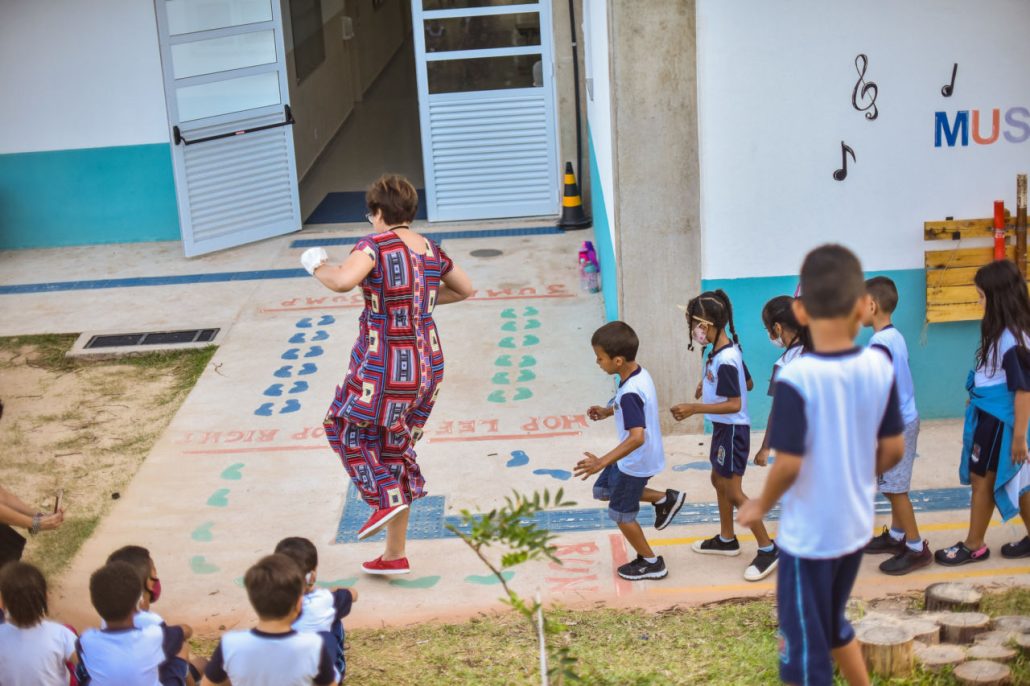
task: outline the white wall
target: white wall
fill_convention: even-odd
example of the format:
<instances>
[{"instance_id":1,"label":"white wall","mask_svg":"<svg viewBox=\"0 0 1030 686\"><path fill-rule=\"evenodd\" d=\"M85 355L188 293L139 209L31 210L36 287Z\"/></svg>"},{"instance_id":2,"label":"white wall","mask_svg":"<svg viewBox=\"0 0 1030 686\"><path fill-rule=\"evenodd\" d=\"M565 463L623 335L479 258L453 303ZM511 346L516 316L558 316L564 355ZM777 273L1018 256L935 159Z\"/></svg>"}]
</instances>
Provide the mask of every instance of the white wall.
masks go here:
<instances>
[{"instance_id":1,"label":"white wall","mask_svg":"<svg viewBox=\"0 0 1030 686\"><path fill-rule=\"evenodd\" d=\"M605 208L608 217L613 246L617 245L614 236L614 182L611 115L611 91L609 53L608 9L606 0L583 0L583 32L584 36L583 59L587 84L587 117L598 169L599 178L590 180L602 190Z\"/></svg>"},{"instance_id":2,"label":"white wall","mask_svg":"<svg viewBox=\"0 0 1030 686\"><path fill-rule=\"evenodd\" d=\"M3 105L0 109L0 153L102 147L165 142L169 138L154 6L151 0L0 0L0 83Z\"/></svg>"},{"instance_id":3,"label":"white wall","mask_svg":"<svg viewBox=\"0 0 1030 686\"><path fill-rule=\"evenodd\" d=\"M858 252L868 270L921 268L923 264L922 222L928 219L990 217L994 198L1014 207L1015 173L1030 171L1030 140L1014 144L1001 135L993 145L978 145L970 138L968 147L934 148L935 111L981 110L983 135L990 134L991 109L1001 108L1002 132L1023 133L1004 124L1007 109L1030 106L1030 2L1019 0L911 0L901 3L878 0L795 0L791 2L697 0L698 56L702 185L703 277L732 278L795 273L806 250L827 240L844 241ZM852 107L852 91L858 79L854 58L861 52L869 58L866 80L877 83L879 117L871 122ZM842 183L831 175L841 165L841 140L854 149L857 160ZM956 61L959 66L953 97L940 95Z\"/></svg>"}]
</instances>

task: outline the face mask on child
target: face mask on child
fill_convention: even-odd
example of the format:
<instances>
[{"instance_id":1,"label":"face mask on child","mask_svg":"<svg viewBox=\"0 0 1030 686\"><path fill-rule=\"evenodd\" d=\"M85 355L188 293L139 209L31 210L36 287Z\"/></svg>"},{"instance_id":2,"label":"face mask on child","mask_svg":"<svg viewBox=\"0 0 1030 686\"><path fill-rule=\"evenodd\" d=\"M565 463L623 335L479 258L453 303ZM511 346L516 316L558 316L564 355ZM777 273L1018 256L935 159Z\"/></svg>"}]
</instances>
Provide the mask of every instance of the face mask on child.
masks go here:
<instances>
[{"instance_id":1,"label":"face mask on child","mask_svg":"<svg viewBox=\"0 0 1030 686\"><path fill-rule=\"evenodd\" d=\"M153 581L153 586L151 590L149 590L150 598L150 603L154 603L157 602L161 594L161 586L160 579L156 578L151 578L152 583Z\"/></svg>"},{"instance_id":2,"label":"face mask on child","mask_svg":"<svg viewBox=\"0 0 1030 686\"><path fill-rule=\"evenodd\" d=\"M774 339L770 339L770 341L776 348L780 349L787 348L781 337L778 337Z\"/></svg>"},{"instance_id":3,"label":"face mask on child","mask_svg":"<svg viewBox=\"0 0 1030 686\"><path fill-rule=\"evenodd\" d=\"M699 344L703 346L708 345L707 334L707 326L703 323L696 326L693 331L693 339Z\"/></svg>"}]
</instances>

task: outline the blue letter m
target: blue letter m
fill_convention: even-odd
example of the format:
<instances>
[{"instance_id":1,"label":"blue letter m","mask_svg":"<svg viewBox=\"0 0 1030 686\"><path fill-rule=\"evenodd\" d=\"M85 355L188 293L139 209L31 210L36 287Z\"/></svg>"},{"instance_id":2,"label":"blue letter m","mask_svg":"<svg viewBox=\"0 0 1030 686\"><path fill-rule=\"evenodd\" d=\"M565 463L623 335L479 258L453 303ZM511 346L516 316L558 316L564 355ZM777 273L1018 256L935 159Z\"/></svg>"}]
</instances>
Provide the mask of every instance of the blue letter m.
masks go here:
<instances>
[{"instance_id":1,"label":"blue letter m","mask_svg":"<svg viewBox=\"0 0 1030 686\"><path fill-rule=\"evenodd\" d=\"M942 141L942 133L949 147L955 146L957 139L961 133L961 146L968 146L968 125L969 115L968 111L957 111L954 126L950 128L946 112L935 112L935 147L941 147Z\"/></svg>"}]
</instances>

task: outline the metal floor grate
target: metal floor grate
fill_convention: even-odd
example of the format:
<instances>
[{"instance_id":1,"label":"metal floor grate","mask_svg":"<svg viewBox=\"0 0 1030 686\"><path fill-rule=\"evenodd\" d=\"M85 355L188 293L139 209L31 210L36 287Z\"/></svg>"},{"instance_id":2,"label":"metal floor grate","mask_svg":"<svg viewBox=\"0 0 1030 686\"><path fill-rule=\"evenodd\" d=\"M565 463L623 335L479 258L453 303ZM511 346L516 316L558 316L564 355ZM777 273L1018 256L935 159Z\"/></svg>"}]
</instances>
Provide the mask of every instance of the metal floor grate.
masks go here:
<instances>
[{"instance_id":1,"label":"metal floor grate","mask_svg":"<svg viewBox=\"0 0 1030 686\"><path fill-rule=\"evenodd\" d=\"M83 347L87 349L173 344L190 343L203 343L212 341L219 332L219 328L209 328L175 331L132 333L93 336Z\"/></svg>"}]
</instances>

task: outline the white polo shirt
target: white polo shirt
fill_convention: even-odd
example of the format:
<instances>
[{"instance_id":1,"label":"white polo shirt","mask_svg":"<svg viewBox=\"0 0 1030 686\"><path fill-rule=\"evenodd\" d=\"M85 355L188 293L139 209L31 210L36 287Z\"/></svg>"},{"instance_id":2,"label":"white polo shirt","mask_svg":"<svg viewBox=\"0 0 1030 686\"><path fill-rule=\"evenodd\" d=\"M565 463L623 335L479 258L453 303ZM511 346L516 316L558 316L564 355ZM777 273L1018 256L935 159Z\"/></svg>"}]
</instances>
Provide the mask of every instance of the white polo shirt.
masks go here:
<instances>
[{"instance_id":1,"label":"white polo shirt","mask_svg":"<svg viewBox=\"0 0 1030 686\"><path fill-rule=\"evenodd\" d=\"M78 655L90 678L90 686L159 686L159 668L161 664L174 657L181 651L185 638L180 626L152 625L145 628L86 630L78 641Z\"/></svg>"},{"instance_id":2,"label":"white polo shirt","mask_svg":"<svg viewBox=\"0 0 1030 686\"><path fill-rule=\"evenodd\" d=\"M705 365L702 387L702 403L707 404L719 404L733 397L741 397L741 406L738 412L731 414L706 414L705 417L709 422L738 425L750 425L747 402L747 386L743 358L740 349L732 343L712 352Z\"/></svg>"},{"instance_id":3,"label":"white polo shirt","mask_svg":"<svg viewBox=\"0 0 1030 686\"><path fill-rule=\"evenodd\" d=\"M0 686L68 686L69 674L65 664L74 655L76 638L73 632L66 627L50 620L44 620L37 625L27 628L17 627L9 622L0 624Z\"/></svg>"},{"instance_id":4,"label":"white polo shirt","mask_svg":"<svg viewBox=\"0 0 1030 686\"><path fill-rule=\"evenodd\" d=\"M298 619L293 623L292 628L299 632L331 632L335 624L350 613L353 597L348 589L339 589L333 593L323 588L317 588L305 594L302 601L302 612Z\"/></svg>"},{"instance_id":5,"label":"white polo shirt","mask_svg":"<svg viewBox=\"0 0 1030 686\"><path fill-rule=\"evenodd\" d=\"M615 397L611 403L614 408L618 434L620 443L628 438L631 429L643 427L645 436L644 444L616 463L619 470L627 475L639 477L652 477L665 468L664 451L658 413L657 393L651 376L643 367L639 367L627 379L619 384Z\"/></svg>"},{"instance_id":6,"label":"white polo shirt","mask_svg":"<svg viewBox=\"0 0 1030 686\"><path fill-rule=\"evenodd\" d=\"M908 349L903 335L893 325L889 325L880 331L874 333L869 342L869 347L878 349L885 353L892 362L895 376L895 383L899 399L900 409L904 423L908 425L919 419L915 398L914 383L910 369Z\"/></svg>"},{"instance_id":7,"label":"white polo shirt","mask_svg":"<svg viewBox=\"0 0 1030 686\"><path fill-rule=\"evenodd\" d=\"M253 629L249 631L234 631L223 635L205 670L205 677L219 684L229 679L234 686L324 686L334 683L336 677L331 657L321 635L314 633L299 633L292 631L280 634L270 634Z\"/></svg>"}]
</instances>

